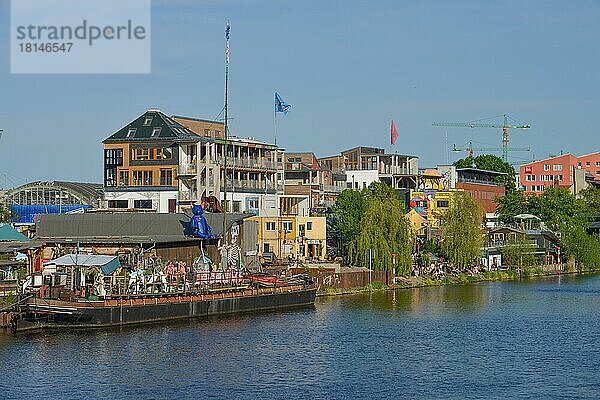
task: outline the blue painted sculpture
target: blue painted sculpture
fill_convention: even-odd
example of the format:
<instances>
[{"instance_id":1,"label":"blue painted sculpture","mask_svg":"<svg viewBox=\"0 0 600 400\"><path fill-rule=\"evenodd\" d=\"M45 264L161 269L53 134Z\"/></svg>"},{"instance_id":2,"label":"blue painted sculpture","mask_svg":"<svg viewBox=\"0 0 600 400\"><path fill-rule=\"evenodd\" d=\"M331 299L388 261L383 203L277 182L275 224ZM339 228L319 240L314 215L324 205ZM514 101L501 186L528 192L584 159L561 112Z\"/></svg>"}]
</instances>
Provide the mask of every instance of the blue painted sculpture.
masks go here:
<instances>
[{"instance_id":1,"label":"blue painted sculpture","mask_svg":"<svg viewBox=\"0 0 600 400\"><path fill-rule=\"evenodd\" d=\"M202 206L194 204L192 208L192 213L194 214L191 220L191 227L193 236L203 239L214 239L215 235L212 233L212 229L205 219L204 215L204 210Z\"/></svg>"}]
</instances>

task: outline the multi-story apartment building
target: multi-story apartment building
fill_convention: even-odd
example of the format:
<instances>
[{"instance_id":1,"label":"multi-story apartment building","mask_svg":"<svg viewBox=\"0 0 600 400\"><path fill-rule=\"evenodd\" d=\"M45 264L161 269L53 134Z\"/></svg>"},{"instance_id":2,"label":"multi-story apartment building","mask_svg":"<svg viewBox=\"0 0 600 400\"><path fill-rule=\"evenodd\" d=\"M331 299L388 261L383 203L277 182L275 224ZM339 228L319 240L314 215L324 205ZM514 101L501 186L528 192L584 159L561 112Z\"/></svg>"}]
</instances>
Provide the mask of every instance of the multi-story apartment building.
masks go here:
<instances>
[{"instance_id":1,"label":"multi-story apartment building","mask_svg":"<svg viewBox=\"0 0 600 400\"><path fill-rule=\"evenodd\" d=\"M129 209L152 210L162 212L178 212L178 190L180 184L178 170L182 148L195 145L202 140L191 131L173 120L158 110L151 109L146 112L104 140L104 181L105 193L103 206L112 209Z\"/></svg>"},{"instance_id":2,"label":"multi-story apartment building","mask_svg":"<svg viewBox=\"0 0 600 400\"><path fill-rule=\"evenodd\" d=\"M346 183L348 188L361 189L368 187L373 182L378 181L384 183L395 189L415 189L418 185L418 157L409 155L387 154L384 149L360 146L341 152L340 156L327 157L321 160L333 169L343 166L346 176Z\"/></svg>"},{"instance_id":3,"label":"multi-story apartment building","mask_svg":"<svg viewBox=\"0 0 600 400\"><path fill-rule=\"evenodd\" d=\"M594 181L600 181L600 152L596 152L578 157L571 154L565 154L525 164L520 166L520 180L521 188L527 193L541 194L547 188L551 186L556 186L570 189L572 193L578 193L581 189L585 188L585 179L581 179L580 185L578 176L581 175L589 174Z\"/></svg>"},{"instance_id":4,"label":"multi-story apartment building","mask_svg":"<svg viewBox=\"0 0 600 400\"><path fill-rule=\"evenodd\" d=\"M265 253L274 253L277 258L285 260L287 258L304 260L308 259L321 260L326 258L326 241L327 237L326 226L326 217L283 216L281 217L252 217L251 220L257 221L259 226L258 231L259 253L261 255Z\"/></svg>"},{"instance_id":5,"label":"multi-story apartment building","mask_svg":"<svg viewBox=\"0 0 600 400\"><path fill-rule=\"evenodd\" d=\"M284 191L286 195L307 196L309 200L309 208L313 209L318 208L325 208L331 206L341 191L346 188L345 179L345 175L343 180L339 179L340 173L335 173L329 168L324 168L313 152L306 152L302 153L285 153L285 184Z\"/></svg>"},{"instance_id":6,"label":"multi-story apartment building","mask_svg":"<svg viewBox=\"0 0 600 400\"><path fill-rule=\"evenodd\" d=\"M275 146L252 139L229 137L226 145L224 134L224 124L220 122L179 116L169 117L157 110L150 110L104 141L106 171L113 168L118 177L121 171L137 168L141 162L151 175L141 175L142 181L134 180L125 190L119 179L112 185L111 179L105 179L107 190L107 208L150 208L160 212L173 212L191 207L191 203L210 198L218 199L225 210L236 212L249 212L258 215L278 215L277 195L283 192L283 174L282 151ZM171 151L168 157L162 152L142 153L143 158L122 157L123 154L134 155L132 147L161 148L163 143L169 143ZM227 201L225 202L224 178L227 177ZM161 171L168 165L171 170L170 176ZM141 204L139 199L157 199ZM160 193L151 197L150 193Z\"/></svg>"}]
</instances>

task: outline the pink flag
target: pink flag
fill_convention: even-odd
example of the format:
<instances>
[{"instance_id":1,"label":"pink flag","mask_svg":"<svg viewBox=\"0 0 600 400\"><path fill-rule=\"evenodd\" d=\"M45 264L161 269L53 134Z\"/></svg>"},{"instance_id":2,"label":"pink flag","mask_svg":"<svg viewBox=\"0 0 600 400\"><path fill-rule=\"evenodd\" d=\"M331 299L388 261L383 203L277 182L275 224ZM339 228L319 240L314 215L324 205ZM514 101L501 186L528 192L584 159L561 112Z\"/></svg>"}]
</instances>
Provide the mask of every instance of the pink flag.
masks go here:
<instances>
[{"instance_id":1,"label":"pink flag","mask_svg":"<svg viewBox=\"0 0 600 400\"><path fill-rule=\"evenodd\" d=\"M394 145L398 137L398 133L395 126L393 119L391 122L391 144Z\"/></svg>"}]
</instances>

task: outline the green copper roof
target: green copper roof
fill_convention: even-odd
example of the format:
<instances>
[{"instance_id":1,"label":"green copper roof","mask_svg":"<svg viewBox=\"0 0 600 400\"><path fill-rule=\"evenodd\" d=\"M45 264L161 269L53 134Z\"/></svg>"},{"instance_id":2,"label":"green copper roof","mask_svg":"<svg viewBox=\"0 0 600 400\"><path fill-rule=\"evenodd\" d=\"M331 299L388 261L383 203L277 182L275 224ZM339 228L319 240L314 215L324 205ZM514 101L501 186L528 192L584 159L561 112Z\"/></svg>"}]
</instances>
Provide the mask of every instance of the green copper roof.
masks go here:
<instances>
[{"instance_id":1,"label":"green copper roof","mask_svg":"<svg viewBox=\"0 0 600 400\"><path fill-rule=\"evenodd\" d=\"M103 141L103 143L133 142L138 141L163 141L186 142L197 142L202 139L189 129L178 123L158 110L148 110L136 119L116 132L112 135Z\"/></svg>"}]
</instances>

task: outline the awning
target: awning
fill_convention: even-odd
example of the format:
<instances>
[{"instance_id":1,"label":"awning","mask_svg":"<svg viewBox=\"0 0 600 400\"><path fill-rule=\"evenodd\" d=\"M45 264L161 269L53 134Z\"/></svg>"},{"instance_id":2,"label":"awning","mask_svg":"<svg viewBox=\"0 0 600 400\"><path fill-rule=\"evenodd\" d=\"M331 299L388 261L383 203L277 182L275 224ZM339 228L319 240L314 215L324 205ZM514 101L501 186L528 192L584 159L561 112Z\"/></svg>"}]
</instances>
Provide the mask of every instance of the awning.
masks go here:
<instances>
[{"instance_id":1,"label":"awning","mask_svg":"<svg viewBox=\"0 0 600 400\"><path fill-rule=\"evenodd\" d=\"M56 259L49 261L49 263L61 266L73 266L96 267L100 268L105 276L111 274L121 266L120 262L117 256L97 255L75 254L67 254Z\"/></svg>"}]
</instances>

